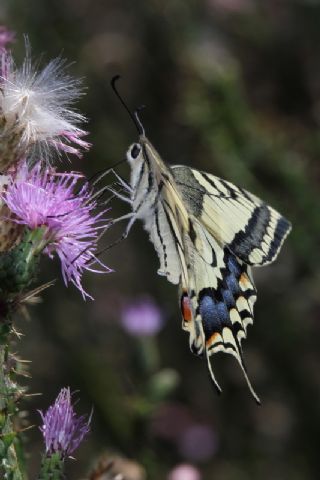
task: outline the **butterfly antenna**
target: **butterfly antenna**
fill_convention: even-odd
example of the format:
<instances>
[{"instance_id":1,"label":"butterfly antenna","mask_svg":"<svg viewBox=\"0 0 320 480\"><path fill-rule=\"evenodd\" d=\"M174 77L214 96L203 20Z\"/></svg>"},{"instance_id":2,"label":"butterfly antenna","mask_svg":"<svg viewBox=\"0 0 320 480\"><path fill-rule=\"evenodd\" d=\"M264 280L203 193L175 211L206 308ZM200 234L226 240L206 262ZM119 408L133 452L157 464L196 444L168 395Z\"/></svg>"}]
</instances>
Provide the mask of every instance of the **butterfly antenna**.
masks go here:
<instances>
[{"instance_id":1,"label":"butterfly antenna","mask_svg":"<svg viewBox=\"0 0 320 480\"><path fill-rule=\"evenodd\" d=\"M141 105L134 111L134 115L136 122L137 123L138 123L141 130L143 132L142 135L145 135L145 131L143 125L139 116L139 112L143 110L145 107L145 105Z\"/></svg>"},{"instance_id":2,"label":"butterfly antenna","mask_svg":"<svg viewBox=\"0 0 320 480\"><path fill-rule=\"evenodd\" d=\"M116 87L116 82L121 78L120 75L115 75L112 79L110 83L113 90L116 95L127 112L132 120L138 131L139 135L144 135L144 129L141 122L139 118L136 114L136 112L133 114L124 100L120 94Z\"/></svg>"}]
</instances>

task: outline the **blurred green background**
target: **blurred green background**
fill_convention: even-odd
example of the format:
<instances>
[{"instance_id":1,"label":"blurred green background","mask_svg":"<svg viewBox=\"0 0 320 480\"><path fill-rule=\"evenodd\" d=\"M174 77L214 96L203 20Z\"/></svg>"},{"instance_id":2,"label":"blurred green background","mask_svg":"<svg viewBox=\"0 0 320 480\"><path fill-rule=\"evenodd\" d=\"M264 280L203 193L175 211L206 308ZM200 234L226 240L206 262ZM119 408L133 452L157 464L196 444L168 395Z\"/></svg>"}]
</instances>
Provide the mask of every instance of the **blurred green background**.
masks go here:
<instances>
[{"instance_id":1,"label":"blurred green background","mask_svg":"<svg viewBox=\"0 0 320 480\"><path fill-rule=\"evenodd\" d=\"M147 134L169 164L185 164L214 173L252 191L276 207L292 221L294 228L275 265L254 271L258 293L254 326L243 344L250 377L263 402L260 408L252 401L239 368L230 356L215 355L213 364L224 391L221 397L216 396L209 382L205 363L189 353L187 334L181 331L176 288L157 275L158 259L141 225L137 223L127 240L104 255L104 261L116 271L108 275L87 275L83 283L96 300L84 303L78 290L64 287L57 262L43 261L40 283L57 277L56 286L43 293L43 302L30 310L31 320L19 319L18 328L25 335L15 347L31 364L32 379L25 380L30 393L43 393L23 401L30 423L39 424L38 408L46 409L63 385L79 391L78 412L94 411L92 432L76 454L77 460L68 464L69 479L84 478L99 455L121 455L143 466L150 480L166 480L170 470L179 463L190 463L200 470L203 480L299 480L319 478L320 390L319 208L320 156L320 1L314 0L113 0L1 0L0 21L18 34L13 48L17 59L24 59L23 33L29 36L34 54L47 60L61 54L72 62L71 74L83 77L87 90L78 107L89 119L91 150L82 160L72 160L72 169L85 171L89 176L123 158L130 143L137 139L134 127L108 85L113 74L123 75L119 87L130 106L147 105L142 115ZM145 338L131 335L120 325L122 306L148 294L159 307L166 322L159 334ZM41 436L36 426L26 434L31 478L35 476L40 460ZM121 234L124 224L108 231L101 245L107 245ZM115 200L109 217L117 217L126 211L126 206ZM140 470L129 464L127 479L139 480L145 478ZM124 163L118 171L127 179L130 168ZM71 168L67 161L60 169Z\"/></svg>"}]
</instances>

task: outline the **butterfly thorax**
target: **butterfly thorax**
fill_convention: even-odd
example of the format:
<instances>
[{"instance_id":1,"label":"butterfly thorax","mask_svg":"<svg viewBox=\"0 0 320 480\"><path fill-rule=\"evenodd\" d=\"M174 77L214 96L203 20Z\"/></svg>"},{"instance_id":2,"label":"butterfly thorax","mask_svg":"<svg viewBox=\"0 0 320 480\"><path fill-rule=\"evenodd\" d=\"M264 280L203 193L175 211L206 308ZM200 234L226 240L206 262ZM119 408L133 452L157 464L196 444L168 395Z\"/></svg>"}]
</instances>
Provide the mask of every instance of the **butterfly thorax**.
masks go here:
<instances>
[{"instance_id":1,"label":"butterfly thorax","mask_svg":"<svg viewBox=\"0 0 320 480\"><path fill-rule=\"evenodd\" d=\"M132 208L135 213L137 218L143 219L145 221L148 214L153 215L157 202L168 195L168 190L174 188L175 183L169 167L165 165L161 158L148 140L144 137L140 137L139 143L133 145L128 149L127 158L131 168L131 174L130 183L132 191L131 194Z\"/></svg>"}]
</instances>

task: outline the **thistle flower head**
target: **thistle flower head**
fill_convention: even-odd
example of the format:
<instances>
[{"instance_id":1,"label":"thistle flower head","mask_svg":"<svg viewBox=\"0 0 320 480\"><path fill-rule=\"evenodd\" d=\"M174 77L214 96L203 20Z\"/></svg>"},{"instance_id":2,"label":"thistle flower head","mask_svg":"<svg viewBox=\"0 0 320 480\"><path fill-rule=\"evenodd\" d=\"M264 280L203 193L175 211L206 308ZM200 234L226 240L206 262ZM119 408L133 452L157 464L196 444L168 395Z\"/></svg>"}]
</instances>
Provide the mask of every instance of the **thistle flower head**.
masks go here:
<instances>
[{"instance_id":1,"label":"thistle flower head","mask_svg":"<svg viewBox=\"0 0 320 480\"><path fill-rule=\"evenodd\" d=\"M65 152L81 156L81 150L90 148L90 144L82 139L87 133L78 126L85 121L85 117L73 109L74 102L81 95L80 82L66 74L66 61L60 58L54 59L42 69L32 63L28 44L26 57L21 68L16 67L11 54L4 50L0 54L0 85L1 89L0 102L0 171L2 172L22 158L40 158L49 163L51 154L54 150L59 154Z\"/></svg>"},{"instance_id":2,"label":"thistle flower head","mask_svg":"<svg viewBox=\"0 0 320 480\"><path fill-rule=\"evenodd\" d=\"M70 388L63 388L60 392L53 405L49 407L45 413L39 410L43 423L40 429L44 438L46 449L46 455L49 456L55 453L59 453L63 458L72 454L79 446L85 436L89 433L91 417L87 418L83 416L76 417L72 403L71 398Z\"/></svg>"},{"instance_id":3,"label":"thistle flower head","mask_svg":"<svg viewBox=\"0 0 320 480\"><path fill-rule=\"evenodd\" d=\"M84 290L81 284L81 277L84 270L103 273L111 270L97 259L94 253L96 249L100 230L107 228L107 222L103 217L104 212L94 213L97 206L87 182L83 182L82 174L75 173L55 173L51 168L42 172L39 163L28 172L28 166L24 163L11 178L2 195L2 199L13 215L10 220L18 224L25 225L31 230L42 228L44 233L38 249L52 258L55 252L61 261L62 273L65 284L71 281L81 292L83 297L89 296ZM100 269L94 269L94 264L98 264Z\"/></svg>"}]
</instances>

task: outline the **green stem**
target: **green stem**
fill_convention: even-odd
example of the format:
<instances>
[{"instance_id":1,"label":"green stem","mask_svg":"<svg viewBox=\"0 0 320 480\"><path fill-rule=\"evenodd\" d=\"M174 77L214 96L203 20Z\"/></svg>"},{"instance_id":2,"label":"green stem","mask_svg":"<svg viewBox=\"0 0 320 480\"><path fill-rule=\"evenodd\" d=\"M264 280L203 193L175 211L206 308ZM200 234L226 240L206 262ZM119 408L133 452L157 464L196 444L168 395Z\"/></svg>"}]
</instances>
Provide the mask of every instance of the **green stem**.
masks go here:
<instances>
[{"instance_id":1,"label":"green stem","mask_svg":"<svg viewBox=\"0 0 320 480\"><path fill-rule=\"evenodd\" d=\"M139 337L138 339L139 351L139 355L141 364L145 371L149 374L153 373L159 369L160 361L159 357L159 353L157 344L155 336L147 336L145 337Z\"/></svg>"},{"instance_id":2,"label":"green stem","mask_svg":"<svg viewBox=\"0 0 320 480\"><path fill-rule=\"evenodd\" d=\"M44 456L42 461L41 468L38 480L61 480L65 479L64 470L64 463L63 459L60 454L57 452L47 456Z\"/></svg>"}]
</instances>

